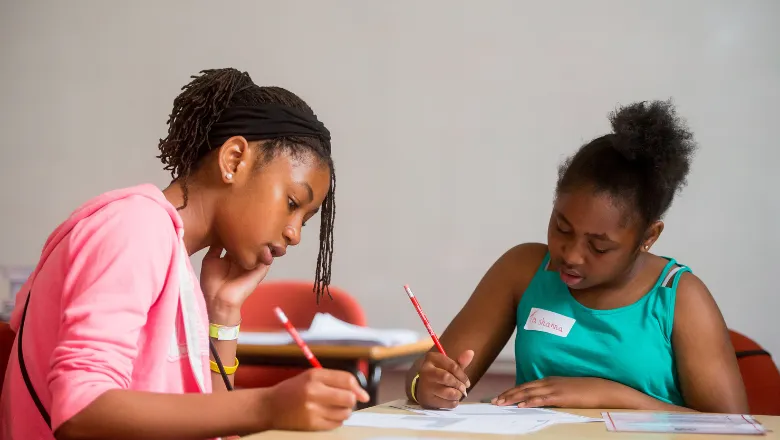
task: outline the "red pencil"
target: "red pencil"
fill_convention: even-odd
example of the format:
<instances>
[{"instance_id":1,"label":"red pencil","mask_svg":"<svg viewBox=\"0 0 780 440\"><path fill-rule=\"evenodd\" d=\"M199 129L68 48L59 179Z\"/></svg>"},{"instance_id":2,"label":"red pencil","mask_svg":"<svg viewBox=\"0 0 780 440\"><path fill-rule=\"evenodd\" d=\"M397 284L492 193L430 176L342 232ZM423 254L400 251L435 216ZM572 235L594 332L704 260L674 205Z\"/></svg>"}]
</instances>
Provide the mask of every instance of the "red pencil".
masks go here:
<instances>
[{"instance_id":1,"label":"red pencil","mask_svg":"<svg viewBox=\"0 0 780 440\"><path fill-rule=\"evenodd\" d=\"M440 343L425 314L419 304L415 296L407 284L404 288L414 306L418 313L433 341L440 353L447 356L446 352Z\"/></svg>"},{"instance_id":2,"label":"red pencil","mask_svg":"<svg viewBox=\"0 0 780 440\"><path fill-rule=\"evenodd\" d=\"M292 325L284 313L279 307L275 307L274 311L279 319L301 349L304 355L313 367L318 368L322 368L322 366L313 354L307 344L306 344Z\"/></svg>"}]
</instances>

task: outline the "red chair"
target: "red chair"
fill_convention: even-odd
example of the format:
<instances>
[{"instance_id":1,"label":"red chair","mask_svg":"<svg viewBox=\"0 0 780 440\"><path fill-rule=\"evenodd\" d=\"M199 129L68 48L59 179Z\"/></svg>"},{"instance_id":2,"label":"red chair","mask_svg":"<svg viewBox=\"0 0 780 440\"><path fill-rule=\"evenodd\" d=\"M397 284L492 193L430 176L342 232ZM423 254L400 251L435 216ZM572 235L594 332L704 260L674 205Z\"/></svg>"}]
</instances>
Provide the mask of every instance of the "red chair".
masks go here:
<instances>
[{"instance_id":1,"label":"red chair","mask_svg":"<svg viewBox=\"0 0 780 440\"><path fill-rule=\"evenodd\" d=\"M16 335L7 322L0 322L0 380L4 383L5 374L10 355L13 347ZM2 392L2 383L0 382L0 392Z\"/></svg>"},{"instance_id":2,"label":"red chair","mask_svg":"<svg viewBox=\"0 0 780 440\"><path fill-rule=\"evenodd\" d=\"M312 282L308 281L268 281L260 284L253 294L242 305L242 316L241 331L284 331L284 328L274 313L272 308L280 306L296 328L308 328L317 312L328 313L341 320L355 325L366 326L366 318L364 312L357 301L342 289L330 285L332 300L326 295L317 303ZM242 365L237 370L234 382L236 387L246 388L271 386L303 372L303 368ZM357 371L362 371L364 378L366 373L366 366L362 363L355 366Z\"/></svg>"},{"instance_id":3,"label":"red chair","mask_svg":"<svg viewBox=\"0 0 780 440\"><path fill-rule=\"evenodd\" d=\"M757 343L744 335L733 330L729 330L732 344L735 350L740 370L746 390L751 414L768 415L780 415L780 373L770 354Z\"/></svg>"}]
</instances>

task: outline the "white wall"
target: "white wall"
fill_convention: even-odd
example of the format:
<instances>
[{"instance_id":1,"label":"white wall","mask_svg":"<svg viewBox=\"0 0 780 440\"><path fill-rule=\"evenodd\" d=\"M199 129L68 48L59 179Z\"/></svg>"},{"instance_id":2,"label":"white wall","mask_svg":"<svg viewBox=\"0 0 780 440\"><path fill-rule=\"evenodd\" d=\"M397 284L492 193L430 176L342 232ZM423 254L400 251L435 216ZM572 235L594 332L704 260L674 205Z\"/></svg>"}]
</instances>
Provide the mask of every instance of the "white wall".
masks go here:
<instances>
[{"instance_id":1,"label":"white wall","mask_svg":"<svg viewBox=\"0 0 780 440\"><path fill-rule=\"evenodd\" d=\"M770 185L770 172L780 161L775 130L780 117L780 3L775 0L555 1L285 1L44 2L27 0L0 4L0 134L0 264L33 264L48 233L79 203L105 190L142 182L164 185L169 181L154 155L175 95L191 74L205 68L232 66L249 71L258 84L286 86L306 99L332 131L338 175L337 221L334 283L349 289L365 306L371 325L423 329L400 286L411 283L437 331L441 331L467 298L485 270L504 250L519 242L544 240L558 162L582 143L608 130L607 113L619 103L673 97L702 144L686 189L672 207L662 239L654 250L688 264L709 285L730 325L757 339L780 358L778 331L777 253L780 204ZM309 226L304 243L274 267L271 278L313 276L318 224Z\"/></svg>"}]
</instances>

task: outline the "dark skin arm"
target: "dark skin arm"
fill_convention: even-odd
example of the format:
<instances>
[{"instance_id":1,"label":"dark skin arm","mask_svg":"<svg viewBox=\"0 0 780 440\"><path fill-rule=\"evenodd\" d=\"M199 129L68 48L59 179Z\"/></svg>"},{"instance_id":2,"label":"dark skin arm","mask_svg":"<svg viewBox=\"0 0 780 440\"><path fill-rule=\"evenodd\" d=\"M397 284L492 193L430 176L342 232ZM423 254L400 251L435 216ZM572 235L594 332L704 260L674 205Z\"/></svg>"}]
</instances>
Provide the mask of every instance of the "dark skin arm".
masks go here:
<instances>
[{"instance_id":1,"label":"dark skin arm","mask_svg":"<svg viewBox=\"0 0 780 440\"><path fill-rule=\"evenodd\" d=\"M351 373L324 369L310 369L270 388L239 390L231 392L168 394L123 390L106 391L81 411L57 428L55 434L56 440L129 439L200 439L231 435L246 435L271 429L311 431L336 429L350 414L357 401L367 402L368 396Z\"/></svg>"},{"instance_id":2,"label":"dark skin arm","mask_svg":"<svg viewBox=\"0 0 780 440\"><path fill-rule=\"evenodd\" d=\"M629 409L663 411L690 411L690 409L661 401L630 387L617 382L606 379L593 377L546 377L542 379L525 383L506 391L493 399L492 403L502 406L515 405L519 407L540 407Z\"/></svg>"},{"instance_id":3,"label":"dark skin arm","mask_svg":"<svg viewBox=\"0 0 780 440\"><path fill-rule=\"evenodd\" d=\"M210 394L191 393L182 395L116 390L107 391L82 411L59 427L54 434L57 440L74 440L107 438L120 439L142 438L153 439L199 439L234 434L246 434L270 429L271 421L268 417L268 390L247 390ZM237 412L236 408L246 408ZM255 411L259 408L266 411Z\"/></svg>"},{"instance_id":4,"label":"dark skin arm","mask_svg":"<svg viewBox=\"0 0 780 440\"><path fill-rule=\"evenodd\" d=\"M678 284L672 340L683 397L688 407L698 411L745 414L749 412L746 393L726 324L714 299L704 283L691 273L684 273Z\"/></svg>"},{"instance_id":5,"label":"dark skin arm","mask_svg":"<svg viewBox=\"0 0 780 440\"><path fill-rule=\"evenodd\" d=\"M431 408L454 408L465 394L467 389L476 384L510 338L516 326L516 307L522 294L545 255L547 247L541 244L530 243L516 246L508 251L497 260L484 276L467 302L439 338L440 342L452 360L440 354L435 348L414 363L406 375L406 390L408 398L412 399L410 388L415 374L421 373L417 385L417 400L421 405Z\"/></svg>"}]
</instances>

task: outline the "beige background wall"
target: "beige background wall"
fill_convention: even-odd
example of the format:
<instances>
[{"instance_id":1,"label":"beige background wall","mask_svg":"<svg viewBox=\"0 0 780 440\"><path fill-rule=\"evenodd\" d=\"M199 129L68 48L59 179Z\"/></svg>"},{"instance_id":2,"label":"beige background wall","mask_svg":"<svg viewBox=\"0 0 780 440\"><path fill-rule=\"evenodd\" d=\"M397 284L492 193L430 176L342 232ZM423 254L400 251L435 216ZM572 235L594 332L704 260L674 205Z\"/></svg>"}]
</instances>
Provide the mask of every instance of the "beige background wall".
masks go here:
<instances>
[{"instance_id":1,"label":"beige background wall","mask_svg":"<svg viewBox=\"0 0 780 440\"><path fill-rule=\"evenodd\" d=\"M775 0L551 1L233 1L0 1L0 210L0 265L33 264L48 233L77 205L102 191L143 182L165 185L168 179L154 155L174 98L190 75L204 68L232 66L249 71L257 83L286 86L306 99L333 132L338 178L338 201L334 282L359 297L373 326L423 329L400 286L411 283L437 331L441 331L466 300L488 266L513 243L544 240L558 162L584 142L608 129L606 113L622 102L673 97L702 144L687 187L668 214L666 230L655 250L689 265L708 284L731 326L748 334L779 356L777 271L780 207L771 176L780 161L776 130L780 115L780 3ZM314 271L317 223L306 228L304 243L275 265L270 277L311 277ZM512 351L506 350L501 359L511 363Z\"/></svg>"}]
</instances>

